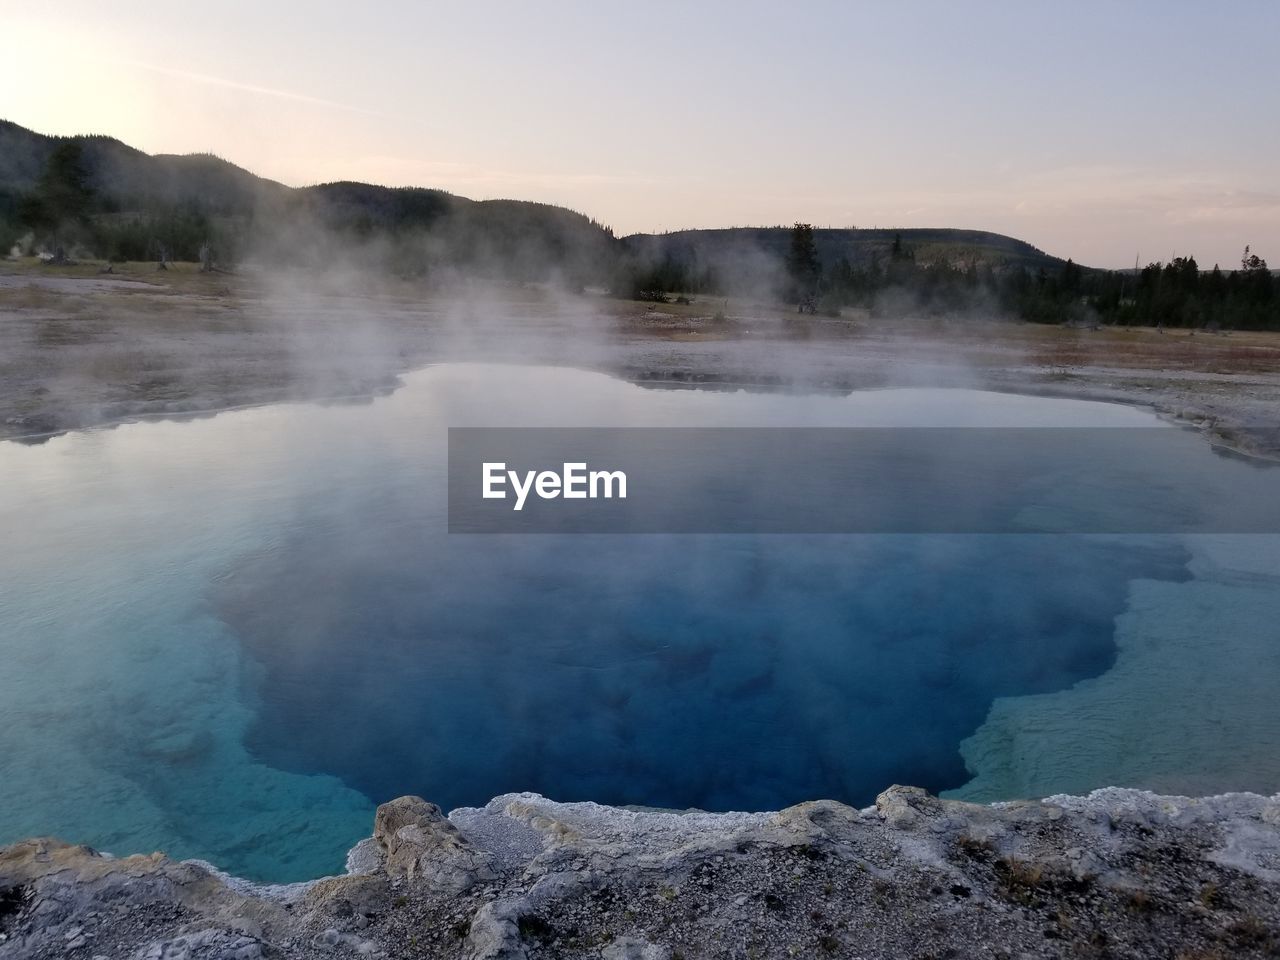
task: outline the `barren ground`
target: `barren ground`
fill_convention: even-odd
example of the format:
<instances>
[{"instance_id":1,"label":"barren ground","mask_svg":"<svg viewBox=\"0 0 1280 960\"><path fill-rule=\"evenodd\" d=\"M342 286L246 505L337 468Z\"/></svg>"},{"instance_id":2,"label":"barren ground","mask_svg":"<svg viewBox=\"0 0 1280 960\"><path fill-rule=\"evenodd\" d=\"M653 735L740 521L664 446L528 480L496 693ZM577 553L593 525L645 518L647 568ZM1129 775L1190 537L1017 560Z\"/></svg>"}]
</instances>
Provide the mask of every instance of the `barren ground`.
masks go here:
<instances>
[{"instance_id":1,"label":"barren ground","mask_svg":"<svg viewBox=\"0 0 1280 960\"><path fill-rule=\"evenodd\" d=\"M146 417L194 415L277 400L360 398L393 388L397 374L435 361L477 359L567 364L595 369L651 385L730 385L836 391L893 386L962 386L1143 404L1210 430L1221 443L1275 455L1274 443L1240 434L1240 427L1273 425L1280 406L1280 334L1265 332L1196 333L1138 328L1077 329L975 319L878 319L854 310L839 318L798 316L779 306L704 299L688 304L643 304L589 295L570 297L532 288L471 288L444 293L401 282L378 284L344 275L200 274L185 263L160 273L150 264L126 264L103 276L97 263L56 269L27 261L0 261L0 439L38 439L58 432Z\"/></svg>"}]
</instances>

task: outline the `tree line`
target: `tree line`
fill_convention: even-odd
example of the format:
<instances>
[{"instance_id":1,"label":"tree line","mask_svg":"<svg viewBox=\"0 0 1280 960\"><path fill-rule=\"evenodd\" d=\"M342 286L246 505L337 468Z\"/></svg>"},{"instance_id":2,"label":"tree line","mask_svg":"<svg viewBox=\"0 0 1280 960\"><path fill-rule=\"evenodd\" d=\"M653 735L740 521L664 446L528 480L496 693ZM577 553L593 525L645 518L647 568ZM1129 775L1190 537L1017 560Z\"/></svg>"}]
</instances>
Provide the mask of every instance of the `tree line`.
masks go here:
<instances>
[{"instance_id":1,"label":"tree line","mask_svg":"<svg viewBox=\"0 0 1280 960\"><path fill-rule=\"evenodd\" d=\"M196 202L133 201L93 189L80 142L66 141L53 150L37 183L30 191L0 193L0 243L6 251L29 237L32 245L45 250L56 259L66 258L74 250L85 250L108 261L143 260L196 260L215 244L227 261L236 257L244 231L229 218L216 218Z\"/></svg>"},{"instance_id":2,"label":"tree line","mask_svg":"<svg viewBox=\"0 0 1280 960\"><path fill-rule=\"evenodd\" d=\"M80 138L59 142L49 154L42 172L26 190L0 184L0 253L15 245L59 260L74 256L113 261L196 261L231 266L248 257L265 264L325 268L337 264L359 270L412 278L466 275L516 283L554 280L574 288L603 283L612 275L615 239L608 228L568 209L517 201L474 202L436 190L339 183L294 189L260 180L213 157L167 158L168 167L157 167L155 158L130 153L122 164L87 152Z\"/></svg>"},{"instance_id":3,"label":"tree line","mask_svg":"<svg viewBox=\"0 0 1280 960\"><path fill-rule=\"evenodd\" d=\"M332 184L297 192L266 215L193 199L137 198L94 189L80 141L67 140L53 149L37 182L29 191L0 191L0 249L7 250L25 236L56 257L81 249L105 260L235 262L250 248L274 261L320 265L339 256L400 275L425 276L445 268L523 282L557 279L573 287L599 285L620 296L651 300L690 294L737 296L749 280L753 294L788 302L802 311L837 315L843 307L861 307L878 316L1012 316L1036 323L1139 324L1200 329L1280 329L1280 282L1262 258L1246 246L1238 268L1203 270L1192 255L1130 271L1087 270L1071 262L1032 269L993 258L922 257L898 235L875 257L821 259L811 224L795 223L785 255L772 257L772 271L734 262L706 263L668 251L655 259L629 255L608 229L568 210L508 201L473 204L434 190L389 190L362 184Z\"/></svg>"},{"instance_id":4,"label":"tree line","mask_svg":"<svg viewBox=\"0 0 1280 960\"><path fill-rule=\"evenodd\" d=\"M863 308L878 316L1012 316L1032 323L1148 325L1215 330L1240 329L1280 329L1280 279L1271 272L1265 260L1246 246L1238 268L1203 270L1193 256L1179 257L1166 264L1155 262L1136 272L1083 268L1069 260L1057 267L1043 266L1035 269L990 259L919 258L915 250L897 235L880 254L855 263L842 256L823 264L817 252L812 224L795 223L786 257L773 288L774 295L802 311L837 315L843 307ZM669 255L634 272L629 288L634 296L651 299L675 292L724 296L736 293L713 266Z\"/></svg>"},{"instance_id":5,"label":"tree line","mask_svg":"<svg viewBox=\"0 0 1280 960\"><path fill-rule=\"evenodd\" d=\"M919 265L907 251L891 253L884 263L857 268L844 261L835 263L824 288L827 306L857 305L877 313L914 312L928 315L998 313L1034 323L1096 325L1147 325L1211 330L1280 329L1280 282L1263 259L1246 249L1238 269L1202 271L1194 257L1180 257L1167 264L1152 263L1137 272L1084 269L1069 260L1059 269L993 266L989 264L957 266L943 261Z\"/></svg>"}]
</instances>

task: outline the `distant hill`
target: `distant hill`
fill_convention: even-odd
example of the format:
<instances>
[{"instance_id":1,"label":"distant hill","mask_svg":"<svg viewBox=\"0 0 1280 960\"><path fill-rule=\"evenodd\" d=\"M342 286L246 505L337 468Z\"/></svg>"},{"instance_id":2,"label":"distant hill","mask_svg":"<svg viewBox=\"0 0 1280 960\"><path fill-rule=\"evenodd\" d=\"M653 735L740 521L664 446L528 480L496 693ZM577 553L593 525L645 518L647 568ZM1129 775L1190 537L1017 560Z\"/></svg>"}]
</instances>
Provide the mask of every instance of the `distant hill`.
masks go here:
<instances>
[{"instance_id":1,"label":"distant hill","mask_svg":"<svg viewBox=\"0 0 1280 960\"><path fill-rule=\"evenodd\" d=\"M60 144L71 142L81 145L89 185L110 205L119 209L156 202L194 202L222 214L247 214L262 203L281 202L290 191L286 186L257 176L211 154L151 156L110 137L95 135L71 137L54 137L36 133L11 122L0 120L0 189L15 193L26 192L36 187L50 157Z\"/></svg>"},{"instance_id":2,"label":"distant hill","mask_svg":"<svg viewBox=\"0 0 1280 960\"><path fill-rule=\"evenodd\" d=\"M856 269L887 261L897 237L921 266L945 264L961 269L971 266L1019 267L1057 271L1066 263L1023 241L987 231L941 228L863 229L814 229L814 239L820 261L828 268L843 259ZM687 230L660 234L634 234L621 241L631 254L651 262L669 258L687 266L719 264L747 249L765 252L781 262L787 256L793 227L789 226Z\"/></svg>"},{"instance_id":3,"label":"distant hill","mask_svg":"<svg viewBox=\"0 0 1280 960\"><path fill-rule=\"evenodd\" d=\"M50 137L0 119L0 255L12 248L49 254L51 267L81 256L120 260L198 260L222 267L244 260L318 267L341 265L364 271L449 282L454 278L482 277L502 282L552 282L572 288L599 286L617 295L656 301L689 294L750 298L838 318L847 306L869 311L872 316L1008 316L1041 323L1150 323L1208 329L1280 329L1280 281L1259 256L1235 271L1202 272L1191 256L1129 272L1086 269L1009 236L965 229L794 229L798 225L694 230L615 237L611 230L578 212L555 206L514 200L474 201L433 188L392 188L353 181L294 188L261 177L213 155L149 155L107 136Z\"/></svg>"},{"instance_id":4,"label":"distant hill","mask_svg":"<svg viewBox=\"0 0 1280 960\"><path fill-rule=\"evenodd\" d=\"M177 259L192 259L212 235L224 252L239 254L250 248L274 257L305 256L334 256L338 248L314 243L317 225L336 235L344 253L376 237L397 240L396 270L430 270L445 262L527 280L561 274L576 282L610 282L622 270L635 274L665 263L687 277L712 274L741 285L776 272L787 255L791 226L690 230L615 238L610 230L583 215L561 207L513 200L473 201L438 189L389 187L344 181L294 189L258 176L212 154L150 155L107 136L52 137L0 120L0 226L16 236L22 198L36 189L52 155L64 144L77 144L94 201L96 227L92 236L102 255L142 259L161 249ZM827 270L843 263L855 269L886 263L897 237L920 266L946 264L959 269L1016 267L1057 272L1064 262L1018 239L982 230L916 229L815 229L814 237L818 258ZM413 248L409 238L430 233L434 245L430 255Z\"/></svg>"},{"instance_id":5,"label":"distant hill","mask_svg":"<svg viewBox=\"0 0 1280 960\"><path fill-rule=\"evenodd\" d=\"M157 235L175 259L193 259L208 234L218 234L223 245L241 250L250 245L283 257L314 238L315 231L295 228L321 226L336 234L342 249L376 238L397 242L395 266L410 271L442 263L501 274L517 279L541 279L557 274L579 283L606 275L616 254L616 241L611 230L579 213L551 205L513 200L475 201L435 189L389 187L346 181L294 188L255 175L212 154L149 155L107 136L50 137L6 121L0 121L0 228L8 222L13 233L22 198L36 189L54 151L69 143L79 147L86 183L94 195L93 237L101 245L123 245L129 259L143 259L136 246L157 244L147 231ZM434 243L417 242L429 231Z\"/></svg>"}]
</instances>

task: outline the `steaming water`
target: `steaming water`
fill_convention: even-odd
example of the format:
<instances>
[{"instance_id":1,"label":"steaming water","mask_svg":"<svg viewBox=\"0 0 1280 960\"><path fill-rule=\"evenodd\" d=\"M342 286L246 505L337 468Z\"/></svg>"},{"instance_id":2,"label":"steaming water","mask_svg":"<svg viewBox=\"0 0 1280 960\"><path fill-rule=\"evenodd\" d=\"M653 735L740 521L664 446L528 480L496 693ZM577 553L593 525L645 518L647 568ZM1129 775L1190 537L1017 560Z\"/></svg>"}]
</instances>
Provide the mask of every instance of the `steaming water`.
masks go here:
<instances>
[{"instance_id":1,"label":"steaming water","mask_svg":"<svg viewBox=\"0 0 1280 960\"><path fill-rule=\"evenodd\" d=\"M447 806L478 804L501 792L533 789L556 798L680 807L769 809L822 796L864 805L892 781L991 800L1122 783L1168 790L1279 789L1280 548L1275 537L900 536L762 537L455 536L444 533L444 436L447 425L1157 425L1153 416L1123 407L959 391L891 390L840 398L649 390L573 370L455 365L415 373L395 395L361 406L280 405L186 423L145 423L59 437L39 446L0 444L0 842L49 833L120 853L161 848L259 879L296 880L339 870L346 848L369 832L373 804L412 791ZM1170 442L1184 448L1188 484L1210 474L1220 483L1259 468L1213 455L1196 436L1169 427Z\"/></svg>"}]
</instances>

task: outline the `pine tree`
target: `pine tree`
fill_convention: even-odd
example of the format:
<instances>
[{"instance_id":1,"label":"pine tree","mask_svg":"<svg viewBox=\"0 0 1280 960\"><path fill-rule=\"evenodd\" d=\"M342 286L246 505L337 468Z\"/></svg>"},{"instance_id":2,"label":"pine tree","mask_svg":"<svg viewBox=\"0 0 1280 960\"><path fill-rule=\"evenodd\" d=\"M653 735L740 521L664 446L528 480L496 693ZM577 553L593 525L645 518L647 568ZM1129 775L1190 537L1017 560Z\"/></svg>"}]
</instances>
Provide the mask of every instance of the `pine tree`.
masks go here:
<instances>
[{"instance_id":1,"label":"pine tree","mask_svg":"<svg viewBox=\"0 0 1280 960\"><path fill-rule=\"evenodd\" d=\"M816 298L818 282L821 270L814 239L812 224L796 222L792 231L790 247L786 266L792 289L792 299L798 302L802 308Z\"/></svg>"},{"instance_id":2,"label":"pine tree","mask_svg":"<svg viewBox=\"0 0 1280 960\"><path fill-rule=\"evenodd\" d=\"M59 235L71 225L87 222L93 203L93 192L89 185L81 145L74 141L66 141L58 146L51 155L32 195L27 198L23 212L23 219L34 228L50 232L60 260L63 256L59 244Z\"/></svg>"}]
</instances>

